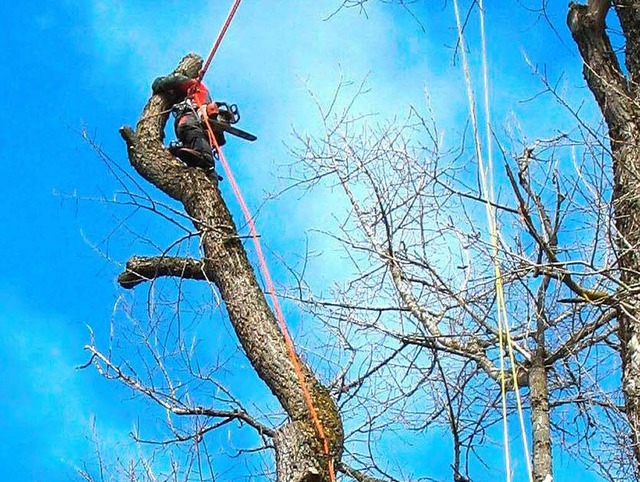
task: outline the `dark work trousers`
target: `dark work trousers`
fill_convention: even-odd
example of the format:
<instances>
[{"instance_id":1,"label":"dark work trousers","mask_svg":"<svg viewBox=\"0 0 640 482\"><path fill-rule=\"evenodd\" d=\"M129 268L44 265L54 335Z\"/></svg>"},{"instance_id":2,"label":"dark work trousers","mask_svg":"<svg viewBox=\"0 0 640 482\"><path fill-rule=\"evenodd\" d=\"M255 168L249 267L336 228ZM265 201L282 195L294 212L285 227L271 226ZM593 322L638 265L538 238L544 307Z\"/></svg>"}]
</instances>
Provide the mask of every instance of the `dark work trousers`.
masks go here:
<instances>
[{"instance_id":1,"label":"dark work trousers","mask_svg":"<svg viewBox=\"0 0 640 482\"><path fill-rule=\"evenodd\" d=\"M206 169L210 169L214 167L214 161L212 151L212 147L209 141L208 134L205 129L196 113L188 111L183 115L177 117L174 126L176 135L185 147L192 149L198 152L202 158L202 164L195 167L201 167Z\"/></svg>"}]
</instances>

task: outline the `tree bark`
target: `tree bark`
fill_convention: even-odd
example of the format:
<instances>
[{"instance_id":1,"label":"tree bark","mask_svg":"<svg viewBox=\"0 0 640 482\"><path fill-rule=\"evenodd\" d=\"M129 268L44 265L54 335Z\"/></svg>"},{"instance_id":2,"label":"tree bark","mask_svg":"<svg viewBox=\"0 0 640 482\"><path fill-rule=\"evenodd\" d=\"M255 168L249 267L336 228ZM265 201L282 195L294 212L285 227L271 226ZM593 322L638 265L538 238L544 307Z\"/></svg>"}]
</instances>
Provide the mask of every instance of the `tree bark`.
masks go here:
<instances>
[{"instance_id":1,"label":"tree bark","mask_svg":"<svg viewBox=\"0 0 640 482\"><path fill-rule=\"evenodd\" d=\"M608 0L590 0L587 5L570 4L567 22L584 61L583 74L602 112L608 127L613 167L613 186L612 203L617 236L617 254L622 288L637 287L640 281L640 145L638 136L640 132L640 97L637 83L640 66L640 2L636 0L614 0L613 4L621 24L625 38L625 60L628 78L622 71L606 31L605 19L612 2ZM623 292L618 308L619 331L623 372L622 385L625 398L625 408L629 423L636 461L636 474L640 476L640 345L640 301L638 295L630 293L625 296Z\"/></svg>"},{"instance_id":2,"label":"tree bark","mask_svg":"<svg viewBox=\"0 0 640 482\"><path fill-rule=\"evenodd\" d=\"M535 482L544 482L548 475L552 475L552 464L551 441L548 386L547 373L544 364L544 358L536 355L529 371L530 393L533 455L532 456L532 469Z\"/></svg>"},{"instance_id":3,"label":"tree bark","mask_svg":"<svg viewBox=\"0 0 640 482\"><path fill-rule=\"evenodd\" d=\"M200 273L216 285L226 306L230 320L249 360L258 374L270 388L290 417L291 422L280 428L275 437L277 478L281 482L328 481L328 461L315 429L292 361L288 355L284 337L257 281L232 218L217 186L217 182L200 169L186 167L166 150L162 143L164 128L168 118L167 111L176 100L166 95L153 95L145 107L134 131L128 127L121 128L121 135L125 139L131 164L141 176L171 197L181 202L200 234L205 258L201 261L190 260L169 270L166 263L157 263L142 272L141 258L130 260L128 272L123 272L125 287L152 275L175 275L189 272L198 278ZM331 455L337 465L342 451L343 429L338 410L327 389L317 379L304 363L300 362L316 410L330 444ZM202 65L202 59L191 53L181 61L175 72L194 78Z\"/></svg>"},{"instance_id":4,"label":"tree bark","mask_svg":"<svg viewBox=\"0 0 640 482\"><path fill-rule=\"evenodd\" d=\"M207 281L206 265L203 261L187 258L165 257L166 256L152 257L142 257L134 256L127 261L125 270L118 277L118 281L121 286L126 289L131 289L143 282L155 279L159 277L178 277L184 279L202 280Z\"/></svg>"}]
</instances>

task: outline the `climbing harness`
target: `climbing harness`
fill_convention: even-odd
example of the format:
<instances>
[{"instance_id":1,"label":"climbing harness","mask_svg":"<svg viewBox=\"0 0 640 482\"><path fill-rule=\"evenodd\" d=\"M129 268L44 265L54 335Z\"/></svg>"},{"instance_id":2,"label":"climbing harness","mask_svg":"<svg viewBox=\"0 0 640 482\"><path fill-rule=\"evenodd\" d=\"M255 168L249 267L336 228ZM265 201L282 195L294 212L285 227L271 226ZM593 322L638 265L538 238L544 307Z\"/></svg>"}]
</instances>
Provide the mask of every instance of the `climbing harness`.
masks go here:
<instances>
[{"instance_id":1,"label":"climbing harness","mask_svg":"<svg viewBox=\"0 0 640 482\"><path fill-rule=\"evenodd\" d=\"M264 279L272 302L274 311L286 344L288 354L301 387L304 400L307 405L317 434L322 443L324 452L327 458L328 472L332 482L336 480L333 460L331 456L329 441L319 418L317 410L313 403L309 387L304 375L302 365L296 353L294 344L287 327L286 323L275 289L259 239L258 233L251 214L229 165L219 145L214 132L214 127L220 128L233 134L229 129L231 126L227 124L224 128L220 126L221 122L214 122L207 116L203 116L211 144L215 149L248 225ZM242 0L235 0L224 24L216 39L204 65L197 78L198 83L202 81ZM229 107L229 111L233 113L233 107ZM199 104L198 109L202 109L202 104Z\"/></svg>"}]
</instances>

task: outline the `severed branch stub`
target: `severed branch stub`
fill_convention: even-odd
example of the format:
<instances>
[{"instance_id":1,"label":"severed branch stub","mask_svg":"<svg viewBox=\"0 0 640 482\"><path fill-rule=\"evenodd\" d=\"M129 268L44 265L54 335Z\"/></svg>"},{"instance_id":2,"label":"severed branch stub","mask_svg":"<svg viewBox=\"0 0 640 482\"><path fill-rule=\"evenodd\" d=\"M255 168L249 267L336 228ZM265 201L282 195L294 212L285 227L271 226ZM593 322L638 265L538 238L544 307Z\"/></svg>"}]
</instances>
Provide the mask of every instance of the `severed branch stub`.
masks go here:
<instances>
[{"instance_id":1,"label":"severed branch stub","mask_svg":"<svg viewBox=\"0 0 640 482\"><path fill-rule=\"evenodd\" d=\"M206 281L208 278L205 272L205 262L190 258L166 257L161 256L155 257L144 257L134 256L127 261L126 268L118 277L118 281L121 287L127 289L131 289L143 282L155 279L161 277L178 277L183 279L202 280Z\"/></svg>"},{"instance_id":2,"label":"severed branch stub","mask_svg":"<svg viewBox=\"0 0 640 482\"><path fill-rule=\"evenodd\" d=\"M284 337L257 280L234 222L215 181L200 169L186 166L172 156L163 145L164 130L168 117L168 110L175 101L169 94L151 95L135 128L123 127L120 132L127 145L128 156L132 166L142 177L169 196L181 203L199 234L204 255L202 260L167 257L134 257L130 259L125 270L118 278L123 288L132 288L141 282L163 276L176 276L184 278L208 280L215 284L226 307L230 321L247 356L258 375L265 382L287 413L290 421L274 431L277 479L281 482L329 481L329 462L315 428L294 364L288 353ZM330 456L338 467L343 447L343 427L338 409L329 392L304 362L300 361L301 371L320 422L329 443ZM180 63L174 71L195 79L202 65L202 58L190 53Z\"/></svg>"}]
</instances>

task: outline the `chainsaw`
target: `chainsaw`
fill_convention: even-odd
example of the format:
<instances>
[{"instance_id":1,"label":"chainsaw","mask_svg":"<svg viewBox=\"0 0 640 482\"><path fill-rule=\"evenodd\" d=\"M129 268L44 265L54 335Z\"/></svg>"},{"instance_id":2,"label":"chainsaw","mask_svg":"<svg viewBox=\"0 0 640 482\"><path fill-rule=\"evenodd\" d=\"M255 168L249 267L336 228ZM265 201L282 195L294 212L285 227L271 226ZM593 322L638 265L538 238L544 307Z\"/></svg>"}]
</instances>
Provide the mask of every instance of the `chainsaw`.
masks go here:
<instances>
[{"instance_id":1,"label":"chainsaw","mask_svg":"<svg viewBox=\"0 0 640 482\"><path fill-rule=\"evenodd\" d=\"M254 135L232 125L240 121L240 115L239 110L236 104L228 104L225 102L216 102L219 112L213 116L209 116L208 120L213 130L219 129L220 130L249 141L254 141L258 138Z\"/></svg>"}]
</instances>

